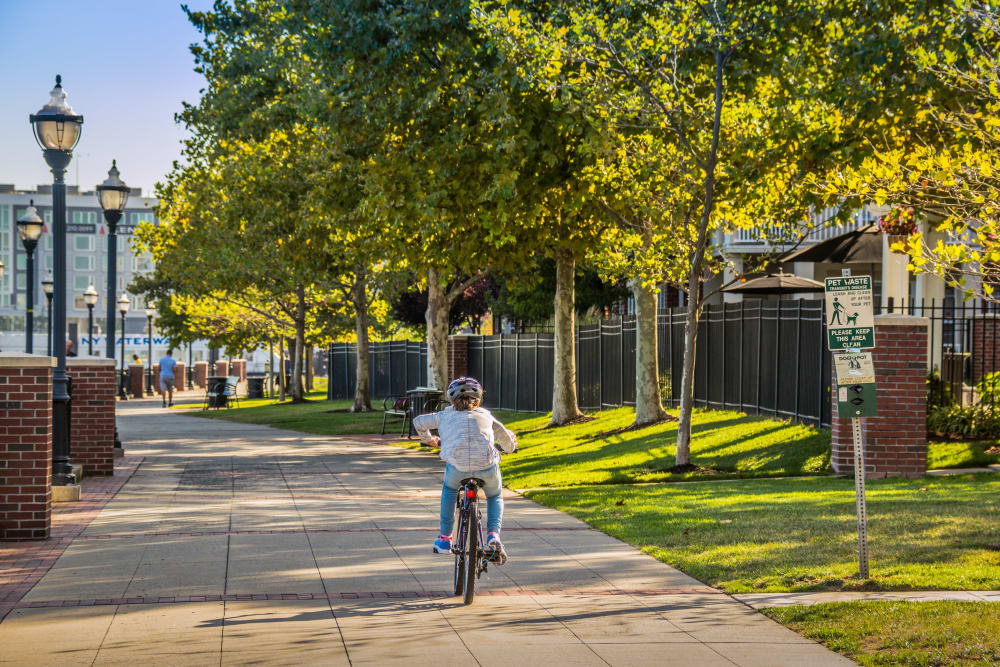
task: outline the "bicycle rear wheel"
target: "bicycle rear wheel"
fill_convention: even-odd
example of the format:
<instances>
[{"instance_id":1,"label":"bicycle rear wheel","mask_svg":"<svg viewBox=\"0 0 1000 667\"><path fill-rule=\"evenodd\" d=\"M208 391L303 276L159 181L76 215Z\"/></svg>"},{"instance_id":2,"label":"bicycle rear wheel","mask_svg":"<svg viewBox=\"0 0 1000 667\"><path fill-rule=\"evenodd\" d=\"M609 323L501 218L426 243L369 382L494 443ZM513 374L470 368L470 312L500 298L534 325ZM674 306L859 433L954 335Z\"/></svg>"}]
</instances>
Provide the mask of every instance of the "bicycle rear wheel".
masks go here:
<instances>
[{"instance_id":1,"label":"bicycle rear wheel","mask_svg":"<svg viewBox=\"0 0 1000 667\"><path fill-rule=\"evenodd\" d=\"M480 558L479 553L479 524L475 501L468 504L468 519L466 523L467 530L466 537L466 573L464 597L464 604L468 605L473 602L475 591L475 584L478 572Z\"/></svg>"},{"instance_id":2,"label":"bicycle rear wheel","mask_svg":"<svg viewBox=\"0 0 1000 667\"><path fill-rule=\"evenodd\" d=\"M455 534L456 538L454 577L454 594L457 596L463 595L465 584L466 554L465 556L464 541L466 517L465 512L459 512L458 530Z\"/></svg>"}]
</instances>

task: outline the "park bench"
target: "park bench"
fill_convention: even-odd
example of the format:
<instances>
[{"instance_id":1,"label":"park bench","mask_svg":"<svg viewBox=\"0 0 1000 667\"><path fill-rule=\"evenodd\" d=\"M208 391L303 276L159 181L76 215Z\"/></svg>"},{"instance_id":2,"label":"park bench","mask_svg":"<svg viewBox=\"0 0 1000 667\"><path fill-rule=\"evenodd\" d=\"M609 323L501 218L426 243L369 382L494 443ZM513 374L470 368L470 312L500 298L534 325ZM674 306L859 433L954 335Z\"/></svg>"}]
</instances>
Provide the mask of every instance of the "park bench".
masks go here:
<instances>
[{"instance_id":1,"label":"park bench","mask_svg":"<svg viewBox=\"0 0 1000 667\"><path fill-rule=\"evenodd\" d=\"M239 406L237 391L238 384L240 381L240 376L229 376L222 382L210 382L206 387L205 405L202 410L206 410L210 407L218 408L224 406L228 408L231 401L236 403L237 407Z\"/></svg>"},{"instance_id":2,"label":"park bench","mask_svg":"<svg viewBox=\"0 0 1000 667\"><path fill-rule=\"evenodd\" d=\"M407 396L389 396L384 399L383 404L383 418L381 434L385 434L386 421L389 416L402 419L401 436L407 434L408 426L411 419L410 405L411 401Z\"/></svg>"}]
</instances>

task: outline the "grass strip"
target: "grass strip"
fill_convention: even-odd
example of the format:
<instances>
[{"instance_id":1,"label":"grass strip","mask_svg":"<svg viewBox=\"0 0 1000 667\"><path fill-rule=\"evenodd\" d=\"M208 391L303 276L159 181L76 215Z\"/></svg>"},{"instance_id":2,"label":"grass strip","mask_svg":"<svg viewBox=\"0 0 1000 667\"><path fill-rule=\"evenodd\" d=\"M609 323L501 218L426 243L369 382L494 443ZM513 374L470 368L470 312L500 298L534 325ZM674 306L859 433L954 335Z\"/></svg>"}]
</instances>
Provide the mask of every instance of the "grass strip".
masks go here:
<instances>
[{"instance_id":1,"label":"grass strip","mask_svg":"<svg viewBox=\"0 0 1000 667\"><path fill-rule=\"evenodd\" d=\"M1000 603L942 601L936 602L858 601L764 609L765 614L805 636L866 666L882 666L995 665L1000 663Z\"/></svg>"},{"instance_id":2,"label":"grass strip","mask_svg":"<svg viewBox=\"0 0 1000 667\"><path fill-rule=\"evenodd\" d=\"M868 492L871 580L858 578L855 502L853 480L837 478L752 480L677 484L598 486L528 491L528 498L570 514L711 585L733 593L844 590L1000 590L1000 538L997 531L1000 512L1000 475L981 474L938 478L869 480Z\"/></svg>"}]
</instances>

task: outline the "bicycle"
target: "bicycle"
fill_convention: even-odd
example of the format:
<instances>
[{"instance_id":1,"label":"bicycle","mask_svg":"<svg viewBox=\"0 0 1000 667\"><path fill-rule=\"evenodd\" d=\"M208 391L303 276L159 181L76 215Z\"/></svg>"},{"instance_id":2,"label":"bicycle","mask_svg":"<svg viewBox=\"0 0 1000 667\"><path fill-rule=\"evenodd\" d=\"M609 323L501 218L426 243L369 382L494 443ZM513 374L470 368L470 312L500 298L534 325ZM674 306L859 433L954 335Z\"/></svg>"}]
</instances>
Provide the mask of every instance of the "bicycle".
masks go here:
<instances>
[{"instance_id":1,"label":"bicycle","mask_svg":"<svg viewBox=\"0 0 1000 667\"><path fill-rule=\"evenodd\" d=\"M458 529L452 551L455 556L454 584L455 596L464 595L464 604L471 604L474 600L476 580L487 571L493 553L484 552L483 543L482 518L478 503L478 491L484 484L482 479L470 477L462 480L456 503L459 514Z\"/></svg>"}]
</instances>

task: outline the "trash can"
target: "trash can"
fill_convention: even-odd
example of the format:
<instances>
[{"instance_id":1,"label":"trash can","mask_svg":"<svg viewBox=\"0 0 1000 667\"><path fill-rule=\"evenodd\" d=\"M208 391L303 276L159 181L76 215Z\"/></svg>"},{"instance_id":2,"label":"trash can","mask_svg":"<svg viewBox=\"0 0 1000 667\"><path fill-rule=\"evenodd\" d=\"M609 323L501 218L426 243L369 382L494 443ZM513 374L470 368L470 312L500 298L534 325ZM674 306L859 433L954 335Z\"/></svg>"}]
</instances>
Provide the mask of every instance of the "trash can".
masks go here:
<instances>
[{"instance_id":1,"label":"trash can","mask_svg":"<svg viewBox=\"0 0 1000 667\"><path fill-rule=\"evenodd\" d=\"M442 391L429 387L417 387L406 392L410 402L410 436L417 434L412 425L412 419L428 411L432 403L442 399L443 395Z\"/></svg>"},{"instance_id":2,"label":"trash can","mask_svg":"<svg viewBox=\"0 0 1000 667\"><path fill-rule=\"evenodd\" d=\"M247 398L253 399L256 398L265 398L264 390L265 378L262 376L247 376Z\"/></svg>"}]
</instances>

